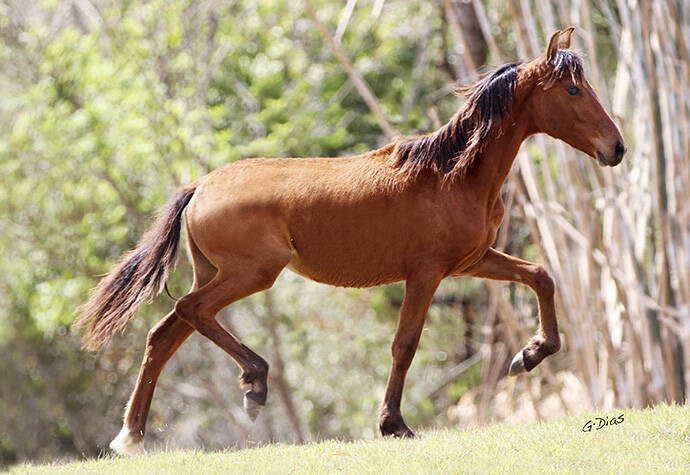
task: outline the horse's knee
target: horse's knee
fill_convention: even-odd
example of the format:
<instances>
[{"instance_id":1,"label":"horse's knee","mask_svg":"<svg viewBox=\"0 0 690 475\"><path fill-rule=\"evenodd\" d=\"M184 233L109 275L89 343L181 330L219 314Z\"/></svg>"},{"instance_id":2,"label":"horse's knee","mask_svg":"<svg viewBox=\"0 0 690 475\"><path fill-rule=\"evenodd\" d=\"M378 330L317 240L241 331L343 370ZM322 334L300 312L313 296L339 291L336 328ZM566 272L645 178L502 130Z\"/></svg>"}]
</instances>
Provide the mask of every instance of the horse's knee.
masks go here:
<instances>
[{"instance_id":1,"label":"horse's knee","mask_svg":"<svg viewBox=\"0 0 690 475\"><path fill-rule=\"evenodd\" d=\"M391 350L394 361L397 362L401 360L411 359L411 356L415 353L417 346L417 339L411 338L403 338L394 341L391 347Z\"/></svg>"},{"instance_id":2,"label":"horse's knee","mask_svg":"<svg viewBox=\"0 0 690 475\"><path fill-rule=\"evenodd\" d=\"M534 280L537 291L541 294L545 296L549 297L553 295L555 291L555 286L554 282L552 278L543 266L539 265L535 265L533 271Z\"/></svg>"}]
</instances>

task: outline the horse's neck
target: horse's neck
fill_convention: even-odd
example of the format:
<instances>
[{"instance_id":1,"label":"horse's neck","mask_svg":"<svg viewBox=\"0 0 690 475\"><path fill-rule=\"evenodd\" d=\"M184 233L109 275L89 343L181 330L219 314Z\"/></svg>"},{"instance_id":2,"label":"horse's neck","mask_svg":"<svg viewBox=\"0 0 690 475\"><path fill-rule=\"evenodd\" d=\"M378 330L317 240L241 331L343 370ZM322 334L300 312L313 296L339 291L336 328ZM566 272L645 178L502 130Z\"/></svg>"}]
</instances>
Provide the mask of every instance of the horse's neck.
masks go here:
<instances>
[{"instance_id":1,"label":"horse's neck","mask_svg":"<svg viewBox=\"0 0 690 475\"><path fill-rule=\"evenodd\" d=\"M504 122L501 133L496 137L490 139L478 157L475 165L464 179L464 187L469 185L481 195L488 205L493 204L500 196L501 188L507 177L521 144L529 134L527 124L519 118L509 117Z\"/></svg>"}]
</instances>

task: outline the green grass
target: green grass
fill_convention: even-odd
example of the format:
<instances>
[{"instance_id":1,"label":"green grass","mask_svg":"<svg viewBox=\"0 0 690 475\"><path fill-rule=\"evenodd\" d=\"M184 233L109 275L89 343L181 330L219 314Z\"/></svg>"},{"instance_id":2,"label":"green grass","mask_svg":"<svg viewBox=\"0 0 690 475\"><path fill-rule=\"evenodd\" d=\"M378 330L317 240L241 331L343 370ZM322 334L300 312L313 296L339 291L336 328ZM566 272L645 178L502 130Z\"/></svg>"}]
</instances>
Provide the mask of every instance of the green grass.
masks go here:
<instances>
[{"instance_id":1,"label":"green grass","mask_svg":"<svg viewBox=\"0 0 690 475\"><path fill-rule=\"evenodd\" d=\"M347 442L330 440L302 446L272 445L259 448L223 452L163 451L136 458L113 457L61 464L37 465L19 465L12 468L11 473L119 473L134 474L183 473L187 474L266 473L371 473L376 474L403 473L407 474L424 473L543 473L547 472L651 474L664 473L690 473L690 406L673 406L662 405L646 410L625 410L574 416L547 423L521 424L500 424L477 429L431 431L422 433L419 440L374 440ZM614 417L624 413L624 422L586 433L581 430L588 420L597 417Z\"/></svg>"}]
</instances>

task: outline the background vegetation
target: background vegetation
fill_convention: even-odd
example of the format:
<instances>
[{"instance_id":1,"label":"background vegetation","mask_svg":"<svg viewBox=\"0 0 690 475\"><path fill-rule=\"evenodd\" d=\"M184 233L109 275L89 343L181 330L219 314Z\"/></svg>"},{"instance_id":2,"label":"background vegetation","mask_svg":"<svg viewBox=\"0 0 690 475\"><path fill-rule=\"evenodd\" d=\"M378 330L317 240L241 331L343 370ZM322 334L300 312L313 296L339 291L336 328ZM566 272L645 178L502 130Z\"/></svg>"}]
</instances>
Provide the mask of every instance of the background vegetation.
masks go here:
<instances>
[{"instance_id":1,"label":"background vegetation","mask_svg":"<svg viewBox=\"0 0 690 475\"><path fill-rule=\"evenodd\" d=\"M150 225L150 216L174 188L230 161L252 156L325 156L355 154L385 144L393 134L428 132L449 118L462 102L450 94L457 81L472 82L480 72L507 61L537 56L558 27L577 25L576 47L585 52L589 79L622 128L629 152L619 168L600 170L588 157L544 136L532 138L522 148L504 191L508 211L496 247L545 265L555 277L564 350L526 378L503 380L508 361L536 329L536 302L528 288L460 278L444 282L435 297L418 354L409 375L403 409L411 426L465 426L503 419L518 421L550 418L563 413L687 400L690 378L690 95L688 3L680 1L530 0L413 2L405 0L316 1L126 0L11 0L0 3L0 349L0 464L101 452L119 428L122 410L135 381L147 329L173 305L167 297L158 298L140 311L127 332L98 354L85 354L70 329L74 310L94 284ZM361 290L334 289L305 281L288 272L271 289L224 310L220 321L272 364L268 410L251 426L242 411L236 368L226 354L195 334L166 367L154 399L148 427L147 443L178 447L214 448L286 441L375 437L375 416L391 362L389 347L402 297L403 285ZM170 284L173 294L182 295L192 280L184 252Z\"/></svg>"}]
</instances>

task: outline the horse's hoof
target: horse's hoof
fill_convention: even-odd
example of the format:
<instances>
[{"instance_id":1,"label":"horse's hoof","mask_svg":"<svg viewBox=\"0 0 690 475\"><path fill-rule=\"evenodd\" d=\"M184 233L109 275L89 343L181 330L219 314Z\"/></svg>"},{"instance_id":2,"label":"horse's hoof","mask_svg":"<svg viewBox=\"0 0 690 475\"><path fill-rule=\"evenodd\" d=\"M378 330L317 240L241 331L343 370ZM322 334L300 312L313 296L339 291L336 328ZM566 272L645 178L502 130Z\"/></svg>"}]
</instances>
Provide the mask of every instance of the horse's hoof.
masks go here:
<instances>
[{"instance_id":1,"label":"horse's hoof","mask_svg":"<svg viewBox=\"0 0 690 475\"><path fill-rule=\"evenodd\" d=\"M394 430L387 430L381 429L381 433L383 437L389 437L405 439L414 439L418 438L417 434L408 427L405 427L393 429Z\"/></svg>"},{"instance_id":2,"label":"horse's hoof","mask_svg":"<svg viewBox=\"0 0 690 475\"><path fill-rule=\"evenodd\" d=\"M134 456L145 454L143 439L137 439L131 435L130 431L127 427L123 427L119 434L113 439L109 445L110 448L119 455Z\"/></svg>"},{"instance_id":3,"label":"horse's hoof","mask_svg":"<svg viewBox=\"0 0 690 475\"><path fill-rule=\"evenodd\" d=\"M419 438L405 423L401 416L400 418L380 423L379 429L382 436L384 437L405 438L410 439Z\"/></svg>"},{"instance_id":4,"label":"horse's hoof","mask_svg":"<svg viewBox=\"0 0 690 475\"><path fill-rule=\"evenodd\" d=\"M252 422L255 422L262 410L265 404L265 396L262 398L253 391L252 390L246 392L244 396L243 403L245 411Z\"/></svg>"},{"instance_id":5,"label":"horse's hoof","mask_svg":"<svg viewBox=\"0 0 690 475\"><path fill-rule=\"evenodd\" d=\"M515 356L511 362L508 374L510 376L516 376L523 373L527 371L525 366L524 359L524 351L519 351Z\"/></svg>"}]
</instances>

